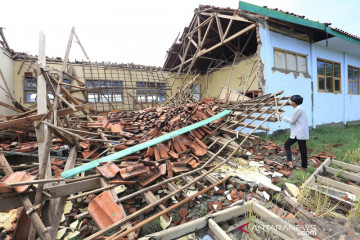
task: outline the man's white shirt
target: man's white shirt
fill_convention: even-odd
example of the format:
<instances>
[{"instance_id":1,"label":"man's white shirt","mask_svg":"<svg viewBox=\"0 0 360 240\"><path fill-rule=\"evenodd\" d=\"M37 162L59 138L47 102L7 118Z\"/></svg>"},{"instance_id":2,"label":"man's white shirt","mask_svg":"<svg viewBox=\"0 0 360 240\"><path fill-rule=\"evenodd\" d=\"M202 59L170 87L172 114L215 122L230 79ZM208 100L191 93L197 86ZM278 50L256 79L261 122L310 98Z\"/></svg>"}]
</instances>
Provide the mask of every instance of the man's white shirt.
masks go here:
<instances>
[{"instance_id":1,"label":"man's white shirt","mask_svg":"<svg viewBox=\"0 0 360 240\"><path fill-rule=\"evenodd\" d=\"M280 116L282 120L291 124L290 131L290 138L295 140L295 136L297 140L305 140L309 139L309 131L308 127L307 116L305 111L299 104L295 109L291 117L291 118L281 115Z\"/></svg>"}]
</instances>

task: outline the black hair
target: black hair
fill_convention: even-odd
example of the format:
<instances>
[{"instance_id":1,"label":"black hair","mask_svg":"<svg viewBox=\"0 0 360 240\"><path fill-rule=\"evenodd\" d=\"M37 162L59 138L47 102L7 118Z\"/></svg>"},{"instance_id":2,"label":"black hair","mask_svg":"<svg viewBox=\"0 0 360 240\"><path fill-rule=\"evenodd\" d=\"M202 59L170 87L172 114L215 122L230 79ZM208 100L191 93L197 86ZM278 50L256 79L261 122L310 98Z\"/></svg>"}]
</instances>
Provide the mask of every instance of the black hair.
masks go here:
<instances>
[{"instance_id":1,"label":"black hair","mask_svg":"<svg viewBox=\"0 0 360 240\"><path fill-rule=\"evenodd\" d=\"M294 95L289 99L294 102L298 105L301 105L303 102L303 98L299 95Z\"/></svg>"}]
</instances>

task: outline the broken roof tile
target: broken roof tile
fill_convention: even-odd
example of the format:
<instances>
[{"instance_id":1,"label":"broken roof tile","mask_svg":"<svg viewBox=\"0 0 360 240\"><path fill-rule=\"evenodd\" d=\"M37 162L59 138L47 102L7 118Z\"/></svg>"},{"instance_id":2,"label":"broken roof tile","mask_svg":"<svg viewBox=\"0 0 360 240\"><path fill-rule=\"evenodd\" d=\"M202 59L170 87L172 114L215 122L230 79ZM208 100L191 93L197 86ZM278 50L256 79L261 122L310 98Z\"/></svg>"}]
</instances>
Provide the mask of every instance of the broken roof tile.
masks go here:
<instances>
[{"instance_id":1,"label":"broken roof tile","mask_svg":"<svg viewBox=\"0 0 360 240\"><path fill-rule=\"evenodd\" d=\"M119 171L120 173L120 169L115 163L111 162L107 162L107 163L97 168L102 175L107 179L114 178Z\"/></svg>"},{"instance_id":2,"label":"broken roof tile","mask_svg":"<svg viewBox=\"0 0 360 240\"><path fill-rule=\"evenodd\" d=\"M125 179L133 177L146 173L148 173L148 171L145 167L143 163L135 165L120 169L120 174L123 179Z\"/></svg>"},{"instance_id":3,"label":"broken roof tile","mask_svg":"<svg viewBox=\"0 0 360 240\"><path fill-rule=\"evenodd\" d=\"M204 156L207 152L208 151L201 146L195 141L192 141L189 146L190 148L196 156Z\"/></svg>"},{"instance_id":4,"label":"broken roof tile","mask_svg":"<svg viewBox=\"0 0 360 240\"><path fill-rule=\"evenodd\" d=\"M120 208L113 199L109 191L105 191L93 199L90 203L88 207L88 211L91 216L99 227L101 229L103 229L116 222L122 219L123 216Z\"/></svg>"},{"instance_id":5,"label":"broken roof tile","mask_svg":"<svg viewBox=\"0 0 360 240\"><path fill-rule=\"evenodd\" d=\"M184 172L190 170L186 167L186 163L180 162L172 162L171 165L172 170L177 173L180 172Z\"/></svg>"},{"instance_id":6,"label":"broken roof tile","mask_svg":"<svg viewBox=\"0 0 360 240\"><path fill-rule=\"evenodd\" d=\"M0 193L9 192L9 190L14 189L17 193L21 193L27 190L30 186L31 185L26 185L16 186L12 187L7 184L34 180L37 176L38 175L31 175L24 171L20 171L22 172L13 172L10 176L3 178L0 187Z\"/></svg>"}]
</instances>

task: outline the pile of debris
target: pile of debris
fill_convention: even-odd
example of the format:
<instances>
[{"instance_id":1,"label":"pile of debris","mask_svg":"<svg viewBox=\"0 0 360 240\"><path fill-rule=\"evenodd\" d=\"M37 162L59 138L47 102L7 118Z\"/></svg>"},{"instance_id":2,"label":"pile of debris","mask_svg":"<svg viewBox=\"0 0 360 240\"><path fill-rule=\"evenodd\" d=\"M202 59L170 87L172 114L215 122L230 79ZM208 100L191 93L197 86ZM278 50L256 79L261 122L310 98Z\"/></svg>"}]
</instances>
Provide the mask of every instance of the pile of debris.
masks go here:
<instances>
[{"instance_id":1,"label":"pile of debris","mask_svg":"<svg viewBox=\"0 0 360 240\"><path fill-rule=\"evenodd\" d=\"M99 236L123 224L136 226L127 234L130 238L142 227L139 216L148 220L144 214L154 216L152 211L156 206L167 213L163 214L167 226L171 224L168 213L172 207L188 202L194 205L194 199L220 183L225 183L228 177L220 176L211 173L236 156L240 156L248 150L241 148L259 137L251 136L268 119L278 110L272 108L277 100L279 104L284 98L276 99L276 95L268 95L255 100L251 100L252 106L247 108L248 115L252 120L244 125L244 119L237 119L238 114L223 115L217 117L226 103L213 99L207 99L202 102L193 102L171 107L152 107L138 111L128 112L122 111L110 112L100 116L87 113L86 109L93 108L90 104L71 106L57 111L57 116L63 118L57 126L50 122L41 121L56 134L49 142L49 153L55 153L61 156L52 155L49 164L51 172L46 173L56 178L44 178L44 172L34 158L42 153L24 153L41 149L35 143L30 130L26 135L22 129L34 130L35 121L46 119L46 114L34 115L34 111L9 118L1 122L3 150L1 165L4 175L1 187L2 210L24 206L24 212L31 211L30 220L41 238L48 239L47 233L55 237L59 229L68 237L73 236L75 223L68 227L68 220L85 218L82 224L91 222L88 215L96 222L91 231L83 229L77 233L84 235L94 233ZM210 124L200 126L130 154L100 165L95 169L90 169L67 181L61 175L73 167L119 153L160 138L169 134L213 118ZM39 218L38 209L41 203L45 204L50 199L61 199L62 205L53 213L50 209L42 208L42 217L47 210L54 219ZM12 160L12 155L32 156L25 163L7 162L4 153ZM32 199L41 188L41 201L31 207ZM85 199L85 205L74 206L69 210L69 206L76 199ZM251 134L243 133L242 129L235 129L240 125L252 129ZM251 115L254 111L266 113L272 112L271 116ZM17 236L16 228L9 228L7 232ZM52 224L53 228L45 232L43 226ZM27 199L15 201L20 193ZM105 216L119 213L109 221ZM264 120L258 125L253 125L258 118ZM230 155L224 160L226 156L225 149L231 150ZM239 200L232 191L233 201ZM75 103L74 99L66 95L69 101ZM22 222L20 216L15 225L16 226ZM236 139L243 139L241 144L236 143ZM72 118L65 114L76 113ZM143 201L147 202L149 206L143 206ZM287 104L286 100L278 109ZM15 132L17 136L9 138ZM87 207L87 211L78 211ZM126 200L127 205L120 204ZM227 140L230 134L234 137ZM108 210L103 206L110 206ZM211 141L212 137L218 140Z\"/></svg>"}]
</instances>

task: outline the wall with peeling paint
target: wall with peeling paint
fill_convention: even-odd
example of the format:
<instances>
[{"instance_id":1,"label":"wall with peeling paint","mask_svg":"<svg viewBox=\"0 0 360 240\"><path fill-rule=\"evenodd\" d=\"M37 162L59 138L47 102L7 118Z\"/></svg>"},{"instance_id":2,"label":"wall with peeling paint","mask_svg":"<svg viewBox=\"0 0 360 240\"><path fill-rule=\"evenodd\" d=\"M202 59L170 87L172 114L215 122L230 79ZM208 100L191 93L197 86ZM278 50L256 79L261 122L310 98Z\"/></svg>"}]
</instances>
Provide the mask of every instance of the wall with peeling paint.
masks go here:
<instances>
[{"instance_id":1,"label":"wall with peeling paint","mask_svg":"<svg viewBox=\"0 0 360 240\"><path fill-rule=\"evenodd\" d=\"M348 80L347 69L348 65L352 65L356 67L360 67L360 58L344 52L329 47L325 47L320 44L303 41L268 30L267 23L260 24L259 32L262 44L260 50L260 55L261 59L264 64L264 76L266 80L266 93L273 93L284 89L284 95L289 96L296 94L301 95L304 99L303 106L307 114L309 126L315 127L319 125L330 123L335 123L360 120L360 95L356 95L348 94ZM317 69L317 58L320 58L341 63L341 93L336 93L318 92ZM274 48L278 48L306 55L307 56L308 74L296 74L291 72L279 71L274 68ZM267 127L271 127L271 132L281 129L285 129L289 128L289 124L282 122L280 128L276 123L267 123ZM286 116L291 116L293 110L291 106L283 108Z\"/></svg>"},{"instance_id":2,"label":"wall with peeling paint","mask_svg":"<svg viewBox=\"0 0 360 240\"><path fill-rule=\"evenodd\" d=\"M268 93L275 93L284 90L283 96L291 96L296 94L301 95L304 99L303 106L307 113L308 121L310 126L312 123L311 104L312 106L311 89L312 79L302 73L298 74L295 74L291 72L285 72L274 70L274 48L282 49L303 54L307 56L308 68L309 74L311 71L311 67L309 63L310 55L310 44L307 42L292 38L269 30L266 25L260 25L259 31L262 44L260 51L260 55L264 66L264 76L266 81L265 92ZM280 129L277 123L266 123L267 127L271 127L271 132L281 129L285 129L289 128L289 124L281 121ZM290 105L283 108L285 116L291 116L293 109Z\"/></svg>"},{"instance_id":3,"label":"wall with peeling paint","mask_svg":"<svg viewBox=\"0 0 360 240\"><path fill-rule=\"evenodd\" d=\"M229 88L238 92L243 92L245 88L249 91L258 90L258 79L257 75L258 65L256 56L252 56L252 57L241 60L234 64L232 71L231 71L232 64L228 65L208 74L201 74L199 81L201 85L202 96L207 98L210 97L218 97L221 89L224 85L226 87L230 76L229 87Z\"/></svg>"},{"instance_id":4,"label":"wall with peeling paint","mask_svg":"<svg viewBox=\"0 0 360 240\"><path fill-rule=\"evenodd\" d=\"M0 47L0 70L2 71L3 75L11 93L12 94L14 94L14 90L13 71L13 62L11 58L6 55L4 50ZM1 89L0 90L0 101L10 105L13 106L10 99L6 96L5 92ZM16 112L7 108L0 106L0 113L4 115L8 115L16 113ZM6 90L6 88L3 79L2 80L0 75L0 86Z\"/></svg>"}]
</instances>

